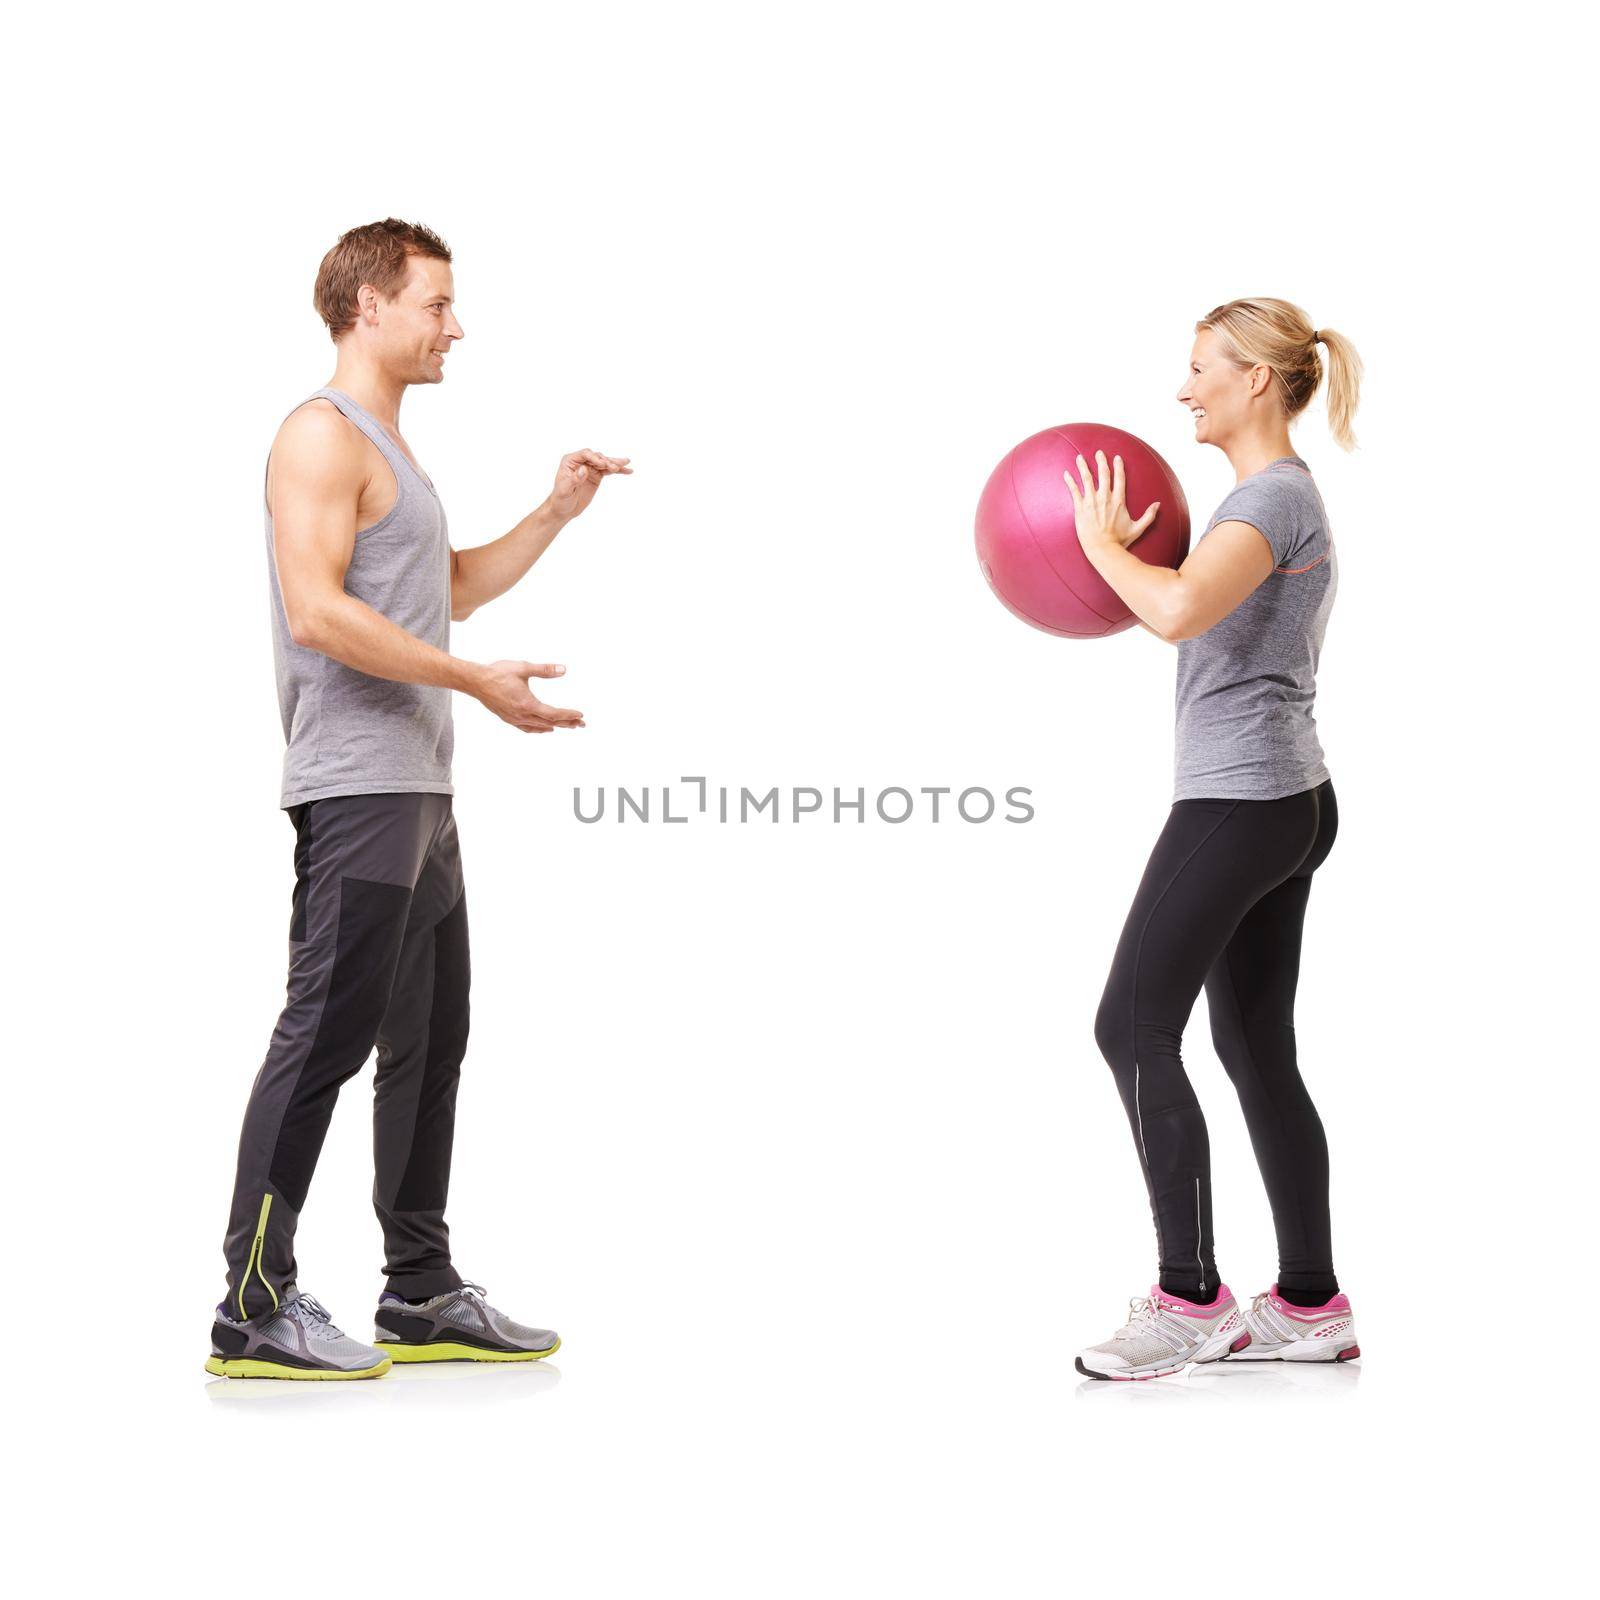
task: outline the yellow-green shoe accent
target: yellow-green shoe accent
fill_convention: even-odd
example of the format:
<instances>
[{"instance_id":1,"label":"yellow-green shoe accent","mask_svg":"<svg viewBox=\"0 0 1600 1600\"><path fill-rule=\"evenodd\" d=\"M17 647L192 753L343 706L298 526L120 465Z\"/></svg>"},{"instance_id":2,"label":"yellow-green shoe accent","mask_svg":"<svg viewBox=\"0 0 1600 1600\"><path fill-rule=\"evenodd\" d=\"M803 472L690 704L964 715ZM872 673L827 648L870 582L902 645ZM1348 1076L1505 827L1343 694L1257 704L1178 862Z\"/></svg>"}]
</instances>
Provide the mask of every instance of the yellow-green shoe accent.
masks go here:
<instances>
[{"instance_id":1,"label":"yellow-green shoe accent","mask_svg":"<svg viewBox=\"0 0 1600 1600\"><path fill-rule=\"evenodd\" d=\"M320 1381L360 1380L379 1377L390 1371L391 1361L386 1359L368 1368L355 1370L313 1369L253 1358L227 1358L213 1355L205 1362L205 1369L213 1375L231 1378L258 1378Z\"/></svg>"},{"instance_id":2,"label":"yellow-green shoe accent","mask_svg":"<svg viewBox=\"0 0 1600 1600\"><path fill-rule=\"evenodd\" d=\"M559 1338L548 1349L533 1351L494 1351L452 1341L438 1341L425 1344L410 1344L381 1340L375 1341L374 1347L401 1363L452 1361L521 1362L541 1360L552 1355L562 1347Z\"/></svg>"}]
</instances>

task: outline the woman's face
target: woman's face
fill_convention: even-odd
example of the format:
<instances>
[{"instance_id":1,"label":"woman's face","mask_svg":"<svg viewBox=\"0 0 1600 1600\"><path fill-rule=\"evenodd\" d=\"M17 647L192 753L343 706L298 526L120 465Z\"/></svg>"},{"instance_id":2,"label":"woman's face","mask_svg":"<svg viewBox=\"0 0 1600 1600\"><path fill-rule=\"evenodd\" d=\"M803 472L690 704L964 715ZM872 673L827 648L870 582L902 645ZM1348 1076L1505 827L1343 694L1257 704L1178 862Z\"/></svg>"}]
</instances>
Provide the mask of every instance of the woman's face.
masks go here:
<instances>
[{"instance_id":1,"label":"woman's face","mask_svg":"<svg viewBox=\"0 0 1600 1600\"><path fill-rule=\"evenodd\" d=\"M1196 441L1221 446L1241 431L1246 421L1252 390L1252 369L1241 370L1222 352L1212 331L1207 328L1198 334L1192 349L1187 377L1176 398L1194 413Z\"/></svg>"}]
</instances>

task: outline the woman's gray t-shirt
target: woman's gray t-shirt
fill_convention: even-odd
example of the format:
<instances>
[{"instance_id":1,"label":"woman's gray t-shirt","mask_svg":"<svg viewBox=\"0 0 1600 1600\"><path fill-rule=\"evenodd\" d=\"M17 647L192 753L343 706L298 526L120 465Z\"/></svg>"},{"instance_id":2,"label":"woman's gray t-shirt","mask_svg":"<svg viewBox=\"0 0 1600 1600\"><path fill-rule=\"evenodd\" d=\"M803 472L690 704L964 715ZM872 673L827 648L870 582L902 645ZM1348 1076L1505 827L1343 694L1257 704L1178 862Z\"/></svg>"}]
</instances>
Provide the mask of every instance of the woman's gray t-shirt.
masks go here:
<instances>
[{"instance_id":1,"label":"woman's gray t-shirt","mask_svg":"<svg viewBox=\"0 0 1600 1600\"><path fill-rule=\"evenodd\" d=\"M1226 521L1244 521L1260 531L1271 547L1275 570L1238 607L1202 635L1179 643L1176 694L1175 800L1202 798L1273 800L1314 788L1329 777L1314 720L1315 678L1327 620L1337 588L1336 557L1323 503L1304 460L1285 456L1238 483L1222 501L1205 532Z\"/></svg>"}]
</instances>

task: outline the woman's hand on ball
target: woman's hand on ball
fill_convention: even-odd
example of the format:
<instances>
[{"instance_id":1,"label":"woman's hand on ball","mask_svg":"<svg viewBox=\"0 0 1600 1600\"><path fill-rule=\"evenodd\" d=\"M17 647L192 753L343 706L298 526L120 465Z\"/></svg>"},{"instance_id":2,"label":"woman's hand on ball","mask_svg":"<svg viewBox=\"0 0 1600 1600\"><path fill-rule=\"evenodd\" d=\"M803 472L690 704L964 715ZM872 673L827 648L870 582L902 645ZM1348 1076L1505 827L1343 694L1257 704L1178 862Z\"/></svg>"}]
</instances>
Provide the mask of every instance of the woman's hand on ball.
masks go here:
<instances>
[{"instance_id":1,"label":"woman's hand on ball","mask_svg":"<svg viewBox=\"0 0 1600 1600\"><path fill-rule=\"evenodd\" d=\"M1062 475L1073 497L1077 536L1086 550L1092 544L1114 544L1124 548L1132 544L1149 528L1160 508L1160 501L1153 502L1137 522L1132 521L1126 505L1124 464L1120 454L1108 465L1104 451L1096 451L1097 475L1091 475L1088 463L1081 454L1076 458L1082 485L1069 470Z\"/></svg>"}]
</instances>

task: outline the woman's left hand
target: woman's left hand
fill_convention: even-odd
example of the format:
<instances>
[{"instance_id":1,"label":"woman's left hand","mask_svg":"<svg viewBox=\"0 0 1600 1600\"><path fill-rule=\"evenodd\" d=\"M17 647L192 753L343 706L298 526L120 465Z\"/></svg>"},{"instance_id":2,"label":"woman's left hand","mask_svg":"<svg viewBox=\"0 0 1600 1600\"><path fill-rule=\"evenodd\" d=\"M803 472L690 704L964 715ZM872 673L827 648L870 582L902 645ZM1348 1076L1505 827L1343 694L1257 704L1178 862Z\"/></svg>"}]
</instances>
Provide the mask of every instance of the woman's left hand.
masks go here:
<instances>
[{"instance_id":1,"label":"woman's left hand","mask_svg":"<svg viewBox=\"0 0 1600 1600\"><path fill-rule=\"evenodd\" d=\"M1070 470L1062 474L1073 496L1076 529L1080 543L1087 553L1092 544L1114 544L1124 548L1132 544L1149 528L1160 508L1160 501L1153 502L1136 523L1132 521L1125 502L1125 478L1123 461L1119 454L1109 468L1104 451L1096 451L1098 477L1092 480L1087 460L1080 454L1076 458L1082 481L1081 487Z\"/></svg>"}]
</instances>

